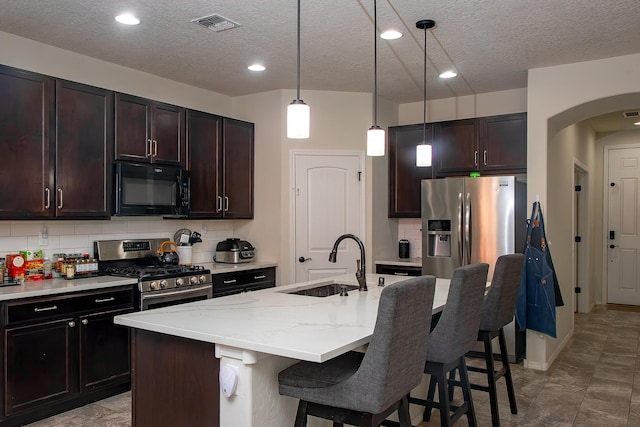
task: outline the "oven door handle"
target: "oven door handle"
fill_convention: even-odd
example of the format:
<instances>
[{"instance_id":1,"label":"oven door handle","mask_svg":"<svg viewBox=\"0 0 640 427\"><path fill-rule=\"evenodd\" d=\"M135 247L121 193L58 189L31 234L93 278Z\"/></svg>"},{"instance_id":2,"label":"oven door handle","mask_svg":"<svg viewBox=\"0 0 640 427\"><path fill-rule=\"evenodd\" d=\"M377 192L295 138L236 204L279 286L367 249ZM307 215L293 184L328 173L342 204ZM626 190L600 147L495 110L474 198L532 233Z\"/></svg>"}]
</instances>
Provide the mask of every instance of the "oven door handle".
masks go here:
<instances>
[{"instance_id":1,"label":"oven door handle","mask_svg":"<svg viewBox=\"0 0 640 427\"><path fill-rule=\"evenodd\" d=\"M212 287L211 285L206 285L202 286L196 287L174 291L165 291L161 293L157 294L152 294L150 295L143 292L142 296L144 300L149 300L163 298L170 296L185 294L196 292L201 290L205 290Z\"/></svg>"}]
</instances>

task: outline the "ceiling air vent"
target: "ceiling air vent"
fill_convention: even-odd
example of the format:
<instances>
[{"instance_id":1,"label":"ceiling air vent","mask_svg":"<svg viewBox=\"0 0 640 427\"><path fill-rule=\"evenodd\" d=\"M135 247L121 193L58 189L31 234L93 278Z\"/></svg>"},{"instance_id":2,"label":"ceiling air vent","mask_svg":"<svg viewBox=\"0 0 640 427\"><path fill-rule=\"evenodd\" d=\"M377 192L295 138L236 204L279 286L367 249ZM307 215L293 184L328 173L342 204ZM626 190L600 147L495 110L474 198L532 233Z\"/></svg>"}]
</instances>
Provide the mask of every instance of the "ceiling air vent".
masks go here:
<instances>
[{"instance_id":1,"label":"ceiling air vent","mask_svg":"<svg viewBox=\"0 0 640 427\"><path fill-rule=\"evenodd\" d=\"M237 27L241 26L240 24L222 16L217 14L210 15L195 19L190 22L198 24L214 31L218 32L231 29Z\"/></svg>"},{"instance_id":2,"label":"ceiling air vent","mask_svg":"<svg viewBox=\"0 0 640 427\"><path fill-rule=\"evenodd\" d=\"M624 119L625 118L636 118L640 117L640 111L625 111L627 112L623 112Z\"/></svg>"}]
</instances>

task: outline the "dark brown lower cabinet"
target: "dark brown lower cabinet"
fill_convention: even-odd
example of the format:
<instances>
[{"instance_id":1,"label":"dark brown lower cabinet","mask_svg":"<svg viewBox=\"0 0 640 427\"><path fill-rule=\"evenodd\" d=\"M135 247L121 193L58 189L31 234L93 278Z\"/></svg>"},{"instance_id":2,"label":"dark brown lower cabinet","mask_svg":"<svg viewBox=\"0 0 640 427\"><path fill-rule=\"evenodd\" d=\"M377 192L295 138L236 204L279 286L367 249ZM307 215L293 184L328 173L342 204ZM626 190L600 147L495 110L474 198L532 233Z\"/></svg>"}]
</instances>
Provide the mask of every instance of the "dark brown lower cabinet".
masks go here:
<instances>
[{"instance_id":1,"label":"dark brown lower cabinet","mask_svg":"<svg viewBox=\"0 0 640 427\"><path fill-rule=\"evenodd\" d=\"M32 422L129 389L130 385L130 332L128 328L113 324L113 316L136 311L135 287L131 285L55 296L30 298L7 301L1 304L3 338L2 343L2 410L0 414L0 426L14 426Z\"/></svg>"},{"instance_id":2,"label":"dark brown lower cabinet","mask_svg":"<svg viewBox=\"0 0 640 427\"><path fill-rule=\"evenodd\" d=\"M7 329L5 333L7 345L5 359L7 376L5 386L5 415L12 415L51 402L69 397L78 392L75 379L74 359L76 340L74 336L75 330L70 325L74 323L72 317L64 319L28 326Z\"/></svg>"},{"instance_id":3,"label":"dark brown lower cabinet","mask_svg":"<svg viewBox=\"0 0 640 427\"><path fill-rule=\"evenodd\" d=\"M219 360L214 355L214 344L135 329L132 329L132 384L133 406L132 422L134 427L161 427L194 426L219 427Z\"/></svg>"},{"instance_id":4,"label":"dark brown lower cabinet","mask_svg":"<svg viewBox=\"0 0 640 427\"><path fill-rule=\"evenodd\" d=\"M91 314L80 317L80 387L80 392L129 381L130 373L130 336L129 329L125 327L114 325L113 318L118 315L129 313L131 309L118 310Z\"/></svg>"}]
</instances>

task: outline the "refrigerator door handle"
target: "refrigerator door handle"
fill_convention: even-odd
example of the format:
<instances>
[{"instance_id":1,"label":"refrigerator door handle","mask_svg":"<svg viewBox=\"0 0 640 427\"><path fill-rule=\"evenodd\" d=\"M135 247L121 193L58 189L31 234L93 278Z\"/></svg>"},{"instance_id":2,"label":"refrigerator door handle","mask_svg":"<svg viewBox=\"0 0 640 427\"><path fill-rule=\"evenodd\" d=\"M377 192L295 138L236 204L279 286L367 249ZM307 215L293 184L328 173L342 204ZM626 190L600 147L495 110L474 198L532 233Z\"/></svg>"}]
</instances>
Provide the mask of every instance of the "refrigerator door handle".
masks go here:
<instances>
[{"instance_id":1,"label":"refrigerator door handle","mask_svg":"<svg viewBox=\"0 0 640 427\"><path fill-rule=\"evenodd\" d=\"M472 233L472 224L471 201L471 193L467 193L466 199L465 214L465 240L464 245L466 249L466 254L467 258L466 260L466 264L471 264L471 255Z\"/></svg>"},{"instance_id":2,"label":"refrigerator door handle","mask_svg":"<svg viewBox=\"0 0 640 427\"><path fill-rule=\"evenodd\" d=\"M463 224L463 215L464 207L463 194L459 192L458 215L458 243L457 248L458 246L459 265L464 265L463 258L464 254L463 253L463 228L462 230Z\"/></svg>"}]
</instances>

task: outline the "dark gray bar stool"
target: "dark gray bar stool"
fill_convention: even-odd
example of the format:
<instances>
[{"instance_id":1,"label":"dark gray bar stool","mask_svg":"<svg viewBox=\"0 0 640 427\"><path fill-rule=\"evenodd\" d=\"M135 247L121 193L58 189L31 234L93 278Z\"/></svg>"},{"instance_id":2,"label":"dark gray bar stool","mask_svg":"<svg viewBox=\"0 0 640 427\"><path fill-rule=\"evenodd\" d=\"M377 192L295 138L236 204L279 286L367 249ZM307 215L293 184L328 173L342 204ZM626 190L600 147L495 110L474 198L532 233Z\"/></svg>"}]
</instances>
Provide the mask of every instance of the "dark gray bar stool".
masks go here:
<instances>
[{"instance_id":1,"label":"dark gray bar stool","mask_svg":"<svg viewBox=\"0 0 640 427\"><path fill-rule=\"evenodd\" d=\"M387 285L381 293L376 322L371 340L365 353L349 352L323 363L300 362L280 372L278 376L280 394L300 399L294 426L306 426L308 415L333 420L333 426L352 425L377 426L392 413L397 410L401 426L410 426L408 396L411 390L419 385L422 377L436 280L434 276L422 276Z\"/></svg>"},{"instance_id":2,"label":"dark gray bar stool","mask_svg":"<svg viewBox=\"0 0 640 427\"><path fill-rule=\"evenodd\" d=\"M425 406L424 421L430 420L432 408L440 409L441 426L451 426L464 414L466 414L469 426L473 427L477 425L466 368L465 355L476 341L480 320L482 303L486 286L489 264L482 263L460 267L454 270L452 275L446 304L438 323L428 338L425 367L423 372L432 375L426 400L410 397L409 402ZM451 404L449 396L447 374L459 369L464 401L459 407ZM434 400L436 383L438 387L438 403Z\"/></svg>"},{"instance_id":3,"label":"dark gray bar stool","mask_svg":"<svg viewBox=\"0 0 640 427\"><path fill-rule=\"evenodd\" d=\"M515 313L520 281L524 263L524 255L520 253L501 256L497 259L491 285L482 305L482 313L477 340L484 343L484 350L485 368L469 366L467 370L487 374L487 385L471 383L472 389L488 392L490 397L490 404L493 426L500 426L496 384L498 380L504 376L506 383L511 413L517 415L517 406L503 328L512 321ZM497 336L499 340L500 354L502 365L501 369L495 371L492 342Z\"/></svg>"}]
</instances>

